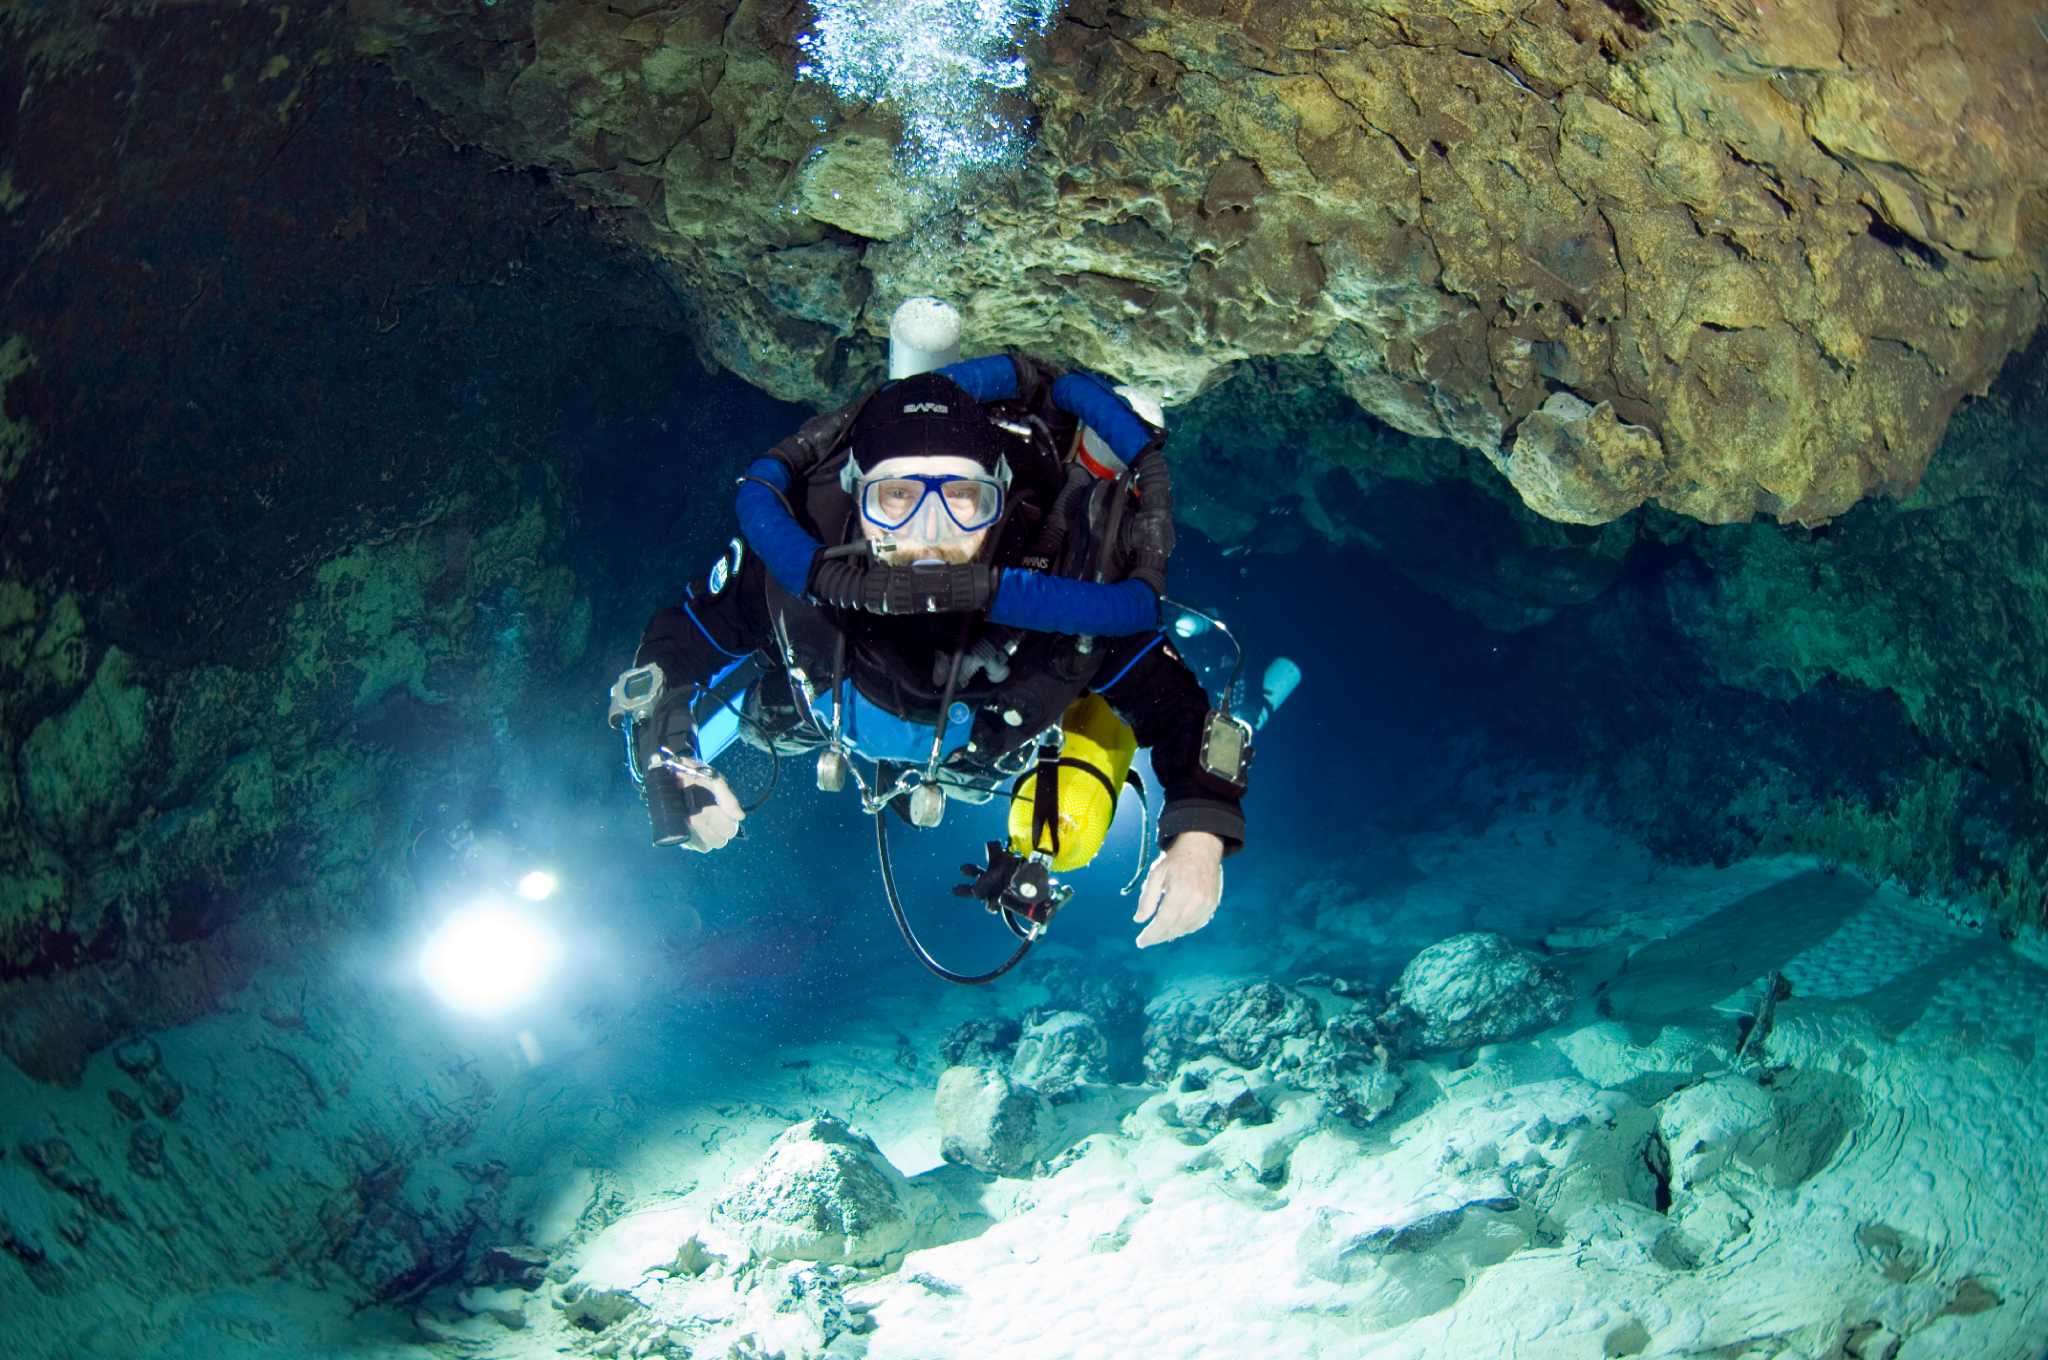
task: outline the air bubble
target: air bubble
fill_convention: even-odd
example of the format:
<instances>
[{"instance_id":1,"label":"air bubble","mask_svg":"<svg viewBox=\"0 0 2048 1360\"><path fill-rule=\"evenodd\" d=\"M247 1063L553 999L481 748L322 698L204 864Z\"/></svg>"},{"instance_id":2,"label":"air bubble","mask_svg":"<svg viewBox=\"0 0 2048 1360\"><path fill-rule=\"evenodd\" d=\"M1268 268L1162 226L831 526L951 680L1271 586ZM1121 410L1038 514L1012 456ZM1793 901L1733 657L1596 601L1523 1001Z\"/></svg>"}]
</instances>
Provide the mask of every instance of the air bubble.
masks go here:
<instances>
[{"instance_id":1,"label":"air bubble","mask_svg":"<svg viewBox=\"0 0 2048 1360\"><path fill-rule=\"evenodd\" d=\"M1047 31L1065 0L816 0L816 24L797 40L809 60L798 67L800 77L825 83L844 100L891 104L904 121L899 165L910 179L933 192L948 193L967 172L1019 161L1031 141L1024 130L991 109L996 92L1025 88L1030 74L1020 48L1029 37Z\"/></svg>"}]
</instances>

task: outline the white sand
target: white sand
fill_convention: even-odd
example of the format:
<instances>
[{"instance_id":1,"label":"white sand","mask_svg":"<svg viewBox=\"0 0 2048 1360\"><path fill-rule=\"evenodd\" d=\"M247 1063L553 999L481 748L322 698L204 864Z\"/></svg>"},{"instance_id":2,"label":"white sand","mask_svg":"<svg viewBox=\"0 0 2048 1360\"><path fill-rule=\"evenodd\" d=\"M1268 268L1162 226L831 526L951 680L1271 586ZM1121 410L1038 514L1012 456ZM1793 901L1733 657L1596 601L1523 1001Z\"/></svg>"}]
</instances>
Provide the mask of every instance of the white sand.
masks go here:
<instances>
[{"instance_id":1,"label":"white sand","mask_svg":"<svg viewBox=\"0 0 2048 1360\"><path fill-rule=\"evenodd\" d=\"M63 1136L142 1229L96 1222L64 1279L99 1283L46 1293L0 1256L0 1298L42 1341L29 1355L810 1355L800 1267L745 1268L710 1204L786 1125L816 1112L841 1115L913 1179L927 1242L891 1269L842 1279L866 1330L840 1334L829 1355L887 1357L1318 1357L1891 1356L1895 1360L2040 1360L2048 1339L2048 1064L2033 1042L2048 996L2038 943L2014 948L1955 927L1940 908L1871 892L1819 943L1781 960L1764 930L1753 942L1760 970L1779 966L1794 987L1764 1048L1774 1085L1726 1071L1753 985L1679 1025L1627 1025L1592 1012L1530 1040L1481 1049L1472 1064L1407 1063L1410 1091L1390 1115L1363 1132L1327 1117L1315 1099L1263 1084L1276 1118L1201 1140L1162 1117L1167 1096L1140 1090L1034 1179L992 1179L941 1165L933 1102L941 1038L962 1019L1039 1000L1025 975L994 993L940 986L871 997L807 1045L763 1054L661 1029L656 1011L621 1014L535 1071L495 1059L465 1066L432 1026L328 1024L315 1039L240 1013L158 1038L190 1094L172 1126L176 1178L138 1180L105 1090L126 1080L102 1054L79 1092L55 1092L0 1071L0 1205L58 1247L76 1197L52 1193L14 1150L26 1139ZM1273 977L1340 938L1386 971L1451 929L1480 927L1578 949L1594 971L1811 866L1782 860L1717 871L1654 869L1639 850L1579 817L1530 814L1469 838L1431 837L1406 848L1423 877L1373 897L1320 896L1314 932L1286 931L1257 947L1224 934L1127 959L1189 985L1225 986L1263 949ZM406 1315L347 1312L331 1268L316 1269L306 1204L337 1193L366 1129L414 1157L413 1203L471 1193L456 1164L505 1163L504 1231L547 1254L550 1280L537 1290L436 1287ZM1666 1213L1639 1150L1661 1128L1673 1168ZM1358 1245L1404 1227L1420 1246L1387 1252ZM693 1237L726 1262L691 1257Z\"/></svg>"}]
</instances>

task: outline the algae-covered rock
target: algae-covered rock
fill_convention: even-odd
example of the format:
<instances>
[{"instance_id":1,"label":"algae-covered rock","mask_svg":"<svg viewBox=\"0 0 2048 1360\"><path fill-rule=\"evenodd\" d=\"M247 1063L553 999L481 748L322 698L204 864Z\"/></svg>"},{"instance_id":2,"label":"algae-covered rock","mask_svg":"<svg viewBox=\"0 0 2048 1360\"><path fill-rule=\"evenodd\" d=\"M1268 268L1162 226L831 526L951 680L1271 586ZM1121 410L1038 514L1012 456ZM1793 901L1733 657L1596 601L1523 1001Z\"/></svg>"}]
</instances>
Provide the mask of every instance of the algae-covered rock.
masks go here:
<instances>
[{"instance_id":1,"label":"algae-covered rock","mask_svg":"<svg viewBox=\"0 0 2048 1360\"><path fill-rule=\"evenodd\" d=\"M1271 1081L1322 1097L1331 1111L1357 1124L1368 1124L1390 1110L1406 1085L1396 1066L1392 1041L1369 1010L1353 1004L1325 1021L1321 1004L1301 990L1267 981L1231 988L1205 1000L1169 993L1153 1002L1146 1037L1145 1060L1148 1080L1168 1085L1206 1081L1204 1063L1220 1058L1235 1067L1261 1070Z\"/></svg>"},{"instance_id":2,"label":"algae-covered rock","mask_svg":"<svg viewBox=\"0 0 2048 1360\"><path fill-rule=\"evenodd\" d=\"M1148 1074L1161 1074L1186 1058L1214 1051L1239 1066L1255 1067L1274 1055L1287 1039L1312 1036L1321 1026L1321 1013L1315 1001L1294 989L1266 981L1230 989L1193 1014L1168 1009L1157 1018L1147 1037L1146 1062Z\"/></svg>"},{"instance_id":3,"label":"algae-covered rock","mask_svg":"<svg viewBox=\"0 0 2048 1360\"><path fill-rule=\"evenodd\" d=\"M941 1045L941 1058L948 1066L1007 1067L1022 1031L1019 1023L1007 1017L994 1017L964 1021L953 1029Z\"/></svg>"},{"instance_id":4,"label":"algae-covered rock","mask_svg":"<svg viewBox=\"0 0 2048 1360\"><path fill-rule=\"evenodd\" d=\"M1373 1016L1361 1008L1333 1018L1308 1046L1284 1051L1272 1065L1276 1076L1294 1087L1322 1095L1334 1112L1358 1125L1370 1124L1392 1109L1407 1085L1396 1064L1386 1036Z\"/></svg>"},{"instance_id":5,"label":"algae-covered rock","mask_svg":"<svg viewBox=\"0 0 2048 1360\"><path fill-rule=\"evenodd\" d=\"M1940 3L1871 19L1786 5L1566 3L1537 13L1460 0L1421 11L1310 0L1221 9L1149 1L1068 13L1027 44L999 93L961 77L943 101L837 100L798 41L806 19L748 8L627 15L604 7L424 17L395 0L352 7L355 46L392 66L462 142L556 174L571 197L619 218L625 235L690 287L699 347L770 392L820 404L846 399L879 370L888 311L903 297L934 292L965 300L968 348L1048 351L1187 401L1247 357L1312 356L1357 407L1406 433L1451 440L1492 462L1539 513L1599 523L1651 502L1713 524L1760 515L1809 524L1915 485L1951 413L2039 322L2043 209L2037 25L2025 7ZM917 201L903 154L950 112L949 147L999 167ZM780 255L823 243L816 286L794 287ZM1555 395L1609 416L1556 420ZM997 141L1023 124L1033 136L1024 154Z\"/></svg>"},{"instance_id":6,"label":"algae-covered rock","mask_svg":"<svg viewBox=\"0 0 2048 1360\"><path fill-rule=\"evenodd\" d=\"M1572 998L1571 984L1562 972L1542 957L1492 932L1471 932L1444 939L1418 953L1405 968L1392 992L1385 1025L1414 1049L1428 1051L1460 1048L1512 1039L1559 1022L1568 1013Z\"/></svg>"},{"instance_id":7,"label":"algae-covered rock","mask_svg":"<svg viewBox=\"0 0 2048 1360\"><path fill-rule=\"evenodd\" d=\"M739 1176L718 1200L715 1211L757 1251L773 1259L824 1262L877 1262L906 1248L916 1225L906 1201L908 1183L869 1140L835 1118L819 1117L796 1124L780 1134L760 1161Z\"/></svg>"},{"instance_id":8,"label":"algae-covered rock","mask_svg":"<svg viewBox=\"0 0 2048 1360\"><path fill-rule=\"evenodd\" d=\"M1093 1019L1079 1011L1051 1011L1027 1018L1010 1067L1011 1079L1038 1090L1046 1098L1056 1102L1079 1086L1104 1081L1108 1076L1109 1046Z\"/></svg>"},{"instance_id":9,"label":"algae-covered rock","mask_svg":"<svg viewBox=\"0 0 2048 1360\"><path fill-rule=\"evenodd\" d=\"M151 695L135 683L135 666L117 647L106 650L91 683L70 707L38 724L25 741L21 753L23 806L37 827L59 845L80 846L103 840L148 798L151 791L150 760L155 748Z\"/></svg>"},{"instance_id":10,"label":"algae-covered rock","mask_svg":"<svg viewBox=\"0 0 2048 1360\"><path fill-rule=\"evenodd\" d=\"M937 1091L937 1116L940 1128L942 1154L946 1159L997 1175L1021 1175L1046 1152L1053 1132L1053 1118L1038 1092L994 1069L954 1066L942 1073Z\"/></svg>"}]
</instances>

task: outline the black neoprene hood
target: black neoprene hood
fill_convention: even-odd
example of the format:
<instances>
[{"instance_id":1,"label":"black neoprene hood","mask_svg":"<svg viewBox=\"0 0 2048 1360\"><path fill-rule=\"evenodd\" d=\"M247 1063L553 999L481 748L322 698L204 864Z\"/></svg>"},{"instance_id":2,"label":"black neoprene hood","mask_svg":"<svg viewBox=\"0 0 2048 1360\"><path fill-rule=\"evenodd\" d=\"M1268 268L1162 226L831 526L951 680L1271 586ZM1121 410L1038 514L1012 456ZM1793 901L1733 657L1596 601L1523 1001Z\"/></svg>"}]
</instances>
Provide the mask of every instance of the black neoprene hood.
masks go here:
<instances>
[{"instance_id":1,"label":"black neoprene hood","mask_svg":"<svg viewBox=\"0 0 2048 1360\"><path fill-rule=\"evenodd\" d=\"M956 382L936 373L923 373L888 384L865 403L849 434L852 459L865 470L885 459L899 457L967 457L993 475L1006 450L1000 436L980 404Z\"/></svg>"}]
</instances>

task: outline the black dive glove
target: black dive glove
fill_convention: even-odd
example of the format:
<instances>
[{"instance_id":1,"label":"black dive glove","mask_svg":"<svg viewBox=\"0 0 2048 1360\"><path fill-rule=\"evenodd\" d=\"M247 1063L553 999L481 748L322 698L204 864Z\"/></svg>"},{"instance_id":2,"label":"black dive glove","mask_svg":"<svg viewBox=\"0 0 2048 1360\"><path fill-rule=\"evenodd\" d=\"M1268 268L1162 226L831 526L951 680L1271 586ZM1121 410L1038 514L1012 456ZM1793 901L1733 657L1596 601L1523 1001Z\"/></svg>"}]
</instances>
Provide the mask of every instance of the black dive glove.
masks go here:
<instances>
[{"instance_id":1,"label":"black dive glove","mask_svg":"<svg viewBox=\"0 0 2048 1360\"><path fill-rule=\"evenodd\" d=\"M992 911L1005 909L1043 926L1065 899L1051 879L1049 868L1043 859L1016 855L1001 841L991 840L986 843L988 865L961 864L960 871L970 881L954 885L951 890L955 897L979 899Z\"/></svg>"},{"instance_id":2,"label":"black dive glove","mask_svg":"<svg viewBox=\"0 0 2048 1360\"><path fill-rule=\"evenodd\" d=\"M897 567L881 566L859 556L829 558L821 553L813 566L806 592L819 602L832 607L886 615L975 612L988 608L994 599L998 580L998 569L984 563Z\"/></svg>"}]
</instances>

